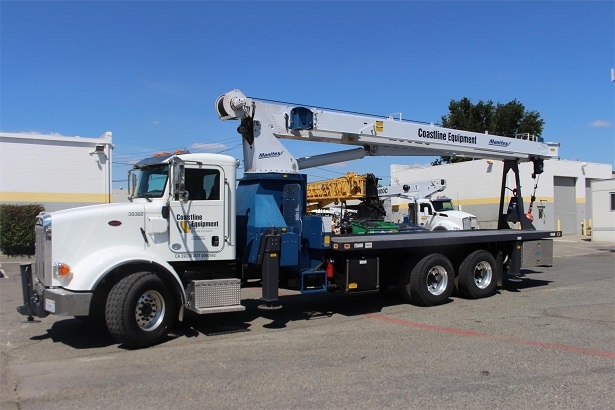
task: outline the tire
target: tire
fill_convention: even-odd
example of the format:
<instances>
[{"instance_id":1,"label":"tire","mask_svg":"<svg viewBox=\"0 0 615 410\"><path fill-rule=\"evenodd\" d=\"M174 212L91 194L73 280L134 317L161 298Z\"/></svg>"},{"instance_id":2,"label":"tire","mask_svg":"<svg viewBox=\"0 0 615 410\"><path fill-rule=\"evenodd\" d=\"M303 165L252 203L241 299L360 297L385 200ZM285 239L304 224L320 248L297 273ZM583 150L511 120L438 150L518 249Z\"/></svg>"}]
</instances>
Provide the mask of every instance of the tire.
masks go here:
<instances>
[{"instance_id":1,"label":"tire","mask_svg":"<svg viewBox=\"0 0 615 410\"><path fill-rule=\"evenodd\" d=\"M459 267L458 287L460 292L464 297L476 299L490 296L494 294L497 286L496 273L497 266L494 256L489 252L482 250L477 250L466 257Z\"/></svg>"},{"instance_id":2,"label":"tire","mask_svg":"<svg viewBox=\"0 0 615 410\"><path fill-rule=\"evenodd\" d=\"M175 301L162 280L151 272L139 272L126 277L119 281L112 289L107 299L105 313L107 328L114 339L125 346L132 347L143 347L151 345L159 341L165 336L175 320Z\"/></svg>"},{"instance_id":3,"label":"tire","mask_svg":"<svg viewBox=\"0 0 615 410\"><path fill-rule=\"evenodd\" d=\"M406 273L402 276L402 284L401 288L403 297L411 303L427 306L433 306L442 304L450 298L454 289L454 269L451 263L447 257L441 254L432 254L422 258L408 273L409 267L406 269Z\"/></svg>"},{"instance_id":4,"label":"tire","mask_svg":"<svg viewBox=\"0 0 615 410\"><path fill-rule=\"evenodd\" d=\"M410 286L410 276L413 268L416 262L414 258L410 257L403 261L401 269L399 273L398 280L398 286L400 290L402 296L408 303L413 303Z\"/></svg>"}]
</instances>

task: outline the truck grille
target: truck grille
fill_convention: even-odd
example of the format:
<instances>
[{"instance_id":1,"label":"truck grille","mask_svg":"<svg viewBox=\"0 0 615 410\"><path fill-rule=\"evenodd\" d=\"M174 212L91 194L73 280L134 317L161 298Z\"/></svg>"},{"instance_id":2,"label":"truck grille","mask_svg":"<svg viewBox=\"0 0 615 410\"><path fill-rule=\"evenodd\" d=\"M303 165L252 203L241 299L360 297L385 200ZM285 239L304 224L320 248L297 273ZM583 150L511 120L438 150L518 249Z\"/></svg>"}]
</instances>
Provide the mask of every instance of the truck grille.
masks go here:
<instances>
[{"instance_id":1,"label":"truck grille","mask_svg":"<svg viewBox=\"0 0 615 410\"><path fill-rule=\"evenodd\" d=\"M46 286L51 286L52 282L51 262L51 215L42 213L36 217L35 236L35 264L34 275Z\"/></svg>"},{"instance_id":2,"label":"truck grille","mask_svg":"<svg viewBox=\"0 0 615 410\"><path fill-rule=\"evenodd\" d=\"M464 230L477 229L477 219L475 218L463 218L463 228Z\"/></svg>"}]
</instances>

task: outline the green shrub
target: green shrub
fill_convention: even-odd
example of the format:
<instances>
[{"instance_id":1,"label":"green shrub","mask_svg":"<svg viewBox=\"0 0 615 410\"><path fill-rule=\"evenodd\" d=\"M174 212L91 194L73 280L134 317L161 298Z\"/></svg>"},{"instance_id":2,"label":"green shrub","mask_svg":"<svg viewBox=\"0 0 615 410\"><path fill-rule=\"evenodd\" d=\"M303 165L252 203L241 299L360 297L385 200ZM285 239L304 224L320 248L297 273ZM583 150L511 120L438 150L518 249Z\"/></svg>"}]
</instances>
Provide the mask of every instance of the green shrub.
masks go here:
<instances>
[{"instance_id":1,"label":"green shrub","mask_svg":"<svg viewBox=\"0 0 615 410\"><path fill-rule=\"evenodd\" d=\"M44 207L40 204L20 205L12 205L4 204L0 206L0 251L4 254L9 256L34 255L35 251L35 218L39 213L44 211Z\"/></svg>"}]
</instances>

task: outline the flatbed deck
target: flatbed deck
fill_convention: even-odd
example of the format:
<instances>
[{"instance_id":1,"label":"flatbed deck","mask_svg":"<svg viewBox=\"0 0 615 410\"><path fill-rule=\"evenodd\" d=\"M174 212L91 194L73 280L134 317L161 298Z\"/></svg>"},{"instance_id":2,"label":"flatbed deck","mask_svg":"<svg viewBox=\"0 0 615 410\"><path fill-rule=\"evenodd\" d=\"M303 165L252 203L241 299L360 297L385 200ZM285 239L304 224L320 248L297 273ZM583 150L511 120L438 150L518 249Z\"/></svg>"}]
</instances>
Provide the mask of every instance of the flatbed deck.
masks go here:
<instances>
[{"instance_id":1,"label":"flatbed deck","mask_svg":"<svg viewBox=\"0 0 615 410\"><path fill-rule=\"evenodd\" d=\"M561 232L557 231L527 230L507 230L486 229L484 230L446 231L439 232L425 231L419 231L396 233L370 234L360 235L336 235L331 238L332 249L338 251L353 251L371 249L375 250L396 249L411 247L422 247L456 245L475 243L525 241L556 238L561 236Z\"/></svg>"}]
</instances>

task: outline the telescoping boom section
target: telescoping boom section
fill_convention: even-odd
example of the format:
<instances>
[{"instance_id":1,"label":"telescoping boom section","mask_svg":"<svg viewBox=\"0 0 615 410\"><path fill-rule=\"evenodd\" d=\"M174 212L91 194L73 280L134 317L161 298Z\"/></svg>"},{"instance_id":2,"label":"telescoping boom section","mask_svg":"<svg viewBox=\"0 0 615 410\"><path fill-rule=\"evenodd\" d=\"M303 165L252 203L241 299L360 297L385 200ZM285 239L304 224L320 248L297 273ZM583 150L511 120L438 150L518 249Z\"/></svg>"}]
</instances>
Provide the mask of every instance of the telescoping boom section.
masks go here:
<instances>
[{"instance_id":1,"label":"telescoping boom section","mask_svg":"<svg viewBox=\"0 0 615 410\"><path fill-rule=\"evenodd\" d=\"M241 120L237 131L243 136L244 170L246 174L276 173L289 174L297 173L303 169L372 156L455 156L500 160L504 161L498 227L502 229L508 228L508 222L520 222L522 229L534 229L524 210L521 192L518 163L530 161L534 164L534 176L543 172L544 160L558 157L559 143L550 142L525 134L513 138L446 128L430 124L405 121L391 117L383 117L282 103L248 97L239 90L235 89L218 97L215 106L221 120ZM358 148L299 158L294 157L279 140L286 139L358 146ZM507 176L511 170L514 174L515 187L506 187ZM504 203L508 188L515 193L509 204Z\"/></svg>"},{"instance_id":2,"label":"telescoping boom section","mask_svg":"<svg viewBox=\"0 0 615 410\"><path fill-rule=\"evenodd\" d=\"M535 161L558 157L559 143L548 143L527 134L512 138L440 127L436 125L399 120L392 117L382 117L281 103L274 103L246 97L240 90L234 90L220 96L215 105L221 120L241 120L238 130L244 138L245 172L281 172L294 173L301 169L370 156L456 156L502 160ZM338 152L315 157L294 158L277 139L289 139L358 146L363 149Z\"/></svg>"}]
</instances>

